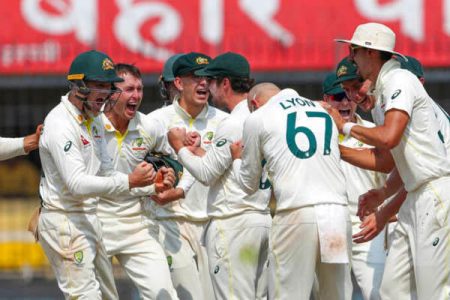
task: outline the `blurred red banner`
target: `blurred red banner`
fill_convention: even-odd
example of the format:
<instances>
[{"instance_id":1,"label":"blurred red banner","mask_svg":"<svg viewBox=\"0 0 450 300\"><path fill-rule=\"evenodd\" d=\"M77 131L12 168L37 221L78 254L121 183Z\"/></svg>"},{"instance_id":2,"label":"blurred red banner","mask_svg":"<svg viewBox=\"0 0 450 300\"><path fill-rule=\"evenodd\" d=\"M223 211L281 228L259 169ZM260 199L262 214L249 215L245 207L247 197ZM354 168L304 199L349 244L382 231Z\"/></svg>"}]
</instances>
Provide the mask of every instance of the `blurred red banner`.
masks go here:
<instances>
[{"instance_id":1,"label":"blurred red banner","mask_svg":"<svg viewBox=\"0 0 450 300\"><path fill-rule=\"evenodd\" d=\"M213 57L223 52L233 51L246 55L255 71L307 70L330 69L348 52L346 47L332 40L336 38L350 38L357 24L368 22L381 22L392 28L397 34L397 51L417 57L426 67L450 67L450 0L318 0L314 1L284 0L202 0L171 1L145 0L0 0L0 74L24 74L37 73L44 74L65 73L76 54L89 49L96 49L108 53L115 62L135 63L144 72L160 72L165 59L175 53L195 51L204 53Z\"/></svg>"}]
</instances>

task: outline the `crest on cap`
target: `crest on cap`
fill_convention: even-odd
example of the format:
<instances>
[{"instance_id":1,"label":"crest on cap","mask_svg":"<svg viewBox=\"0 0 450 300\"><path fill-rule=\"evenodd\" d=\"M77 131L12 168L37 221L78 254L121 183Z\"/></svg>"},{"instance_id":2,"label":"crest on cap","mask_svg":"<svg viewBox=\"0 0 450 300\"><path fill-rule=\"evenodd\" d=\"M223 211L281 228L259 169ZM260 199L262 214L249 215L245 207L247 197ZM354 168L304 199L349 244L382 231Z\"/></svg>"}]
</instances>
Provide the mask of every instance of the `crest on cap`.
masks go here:
<instances>
[{"instance_id":1,"label":"crest on cap","mask_svg":"<svg viewBox=\"0 0 450 300\"><path fill-rule=\"evenodd\" d=\"M337 71L336 73L337 77L340 77L347 74L347 70L348 70L346 66L345 65L341 65Z\"/></svg>"},{"instance_id":2,"label":"crest on cap","mask_svg":"<svg viewBox=\"0 0 450 300\"><path fill-rule=\"evenodd\" d=\"M102 69L105 70L114 70L114 65L112 61L108 58L105 58L102 63Z\"/></svg>"},{"instance_id":3,"label":"crest on cap","mask_svg":"<svg viewBox=\"0 0 450 300\"><path fill-rule=\"evenodd\" d=\"M201 65L205 64L209 64L208 58L200 56L195 59L196 64Z\"/></svg>"}]
</instances>

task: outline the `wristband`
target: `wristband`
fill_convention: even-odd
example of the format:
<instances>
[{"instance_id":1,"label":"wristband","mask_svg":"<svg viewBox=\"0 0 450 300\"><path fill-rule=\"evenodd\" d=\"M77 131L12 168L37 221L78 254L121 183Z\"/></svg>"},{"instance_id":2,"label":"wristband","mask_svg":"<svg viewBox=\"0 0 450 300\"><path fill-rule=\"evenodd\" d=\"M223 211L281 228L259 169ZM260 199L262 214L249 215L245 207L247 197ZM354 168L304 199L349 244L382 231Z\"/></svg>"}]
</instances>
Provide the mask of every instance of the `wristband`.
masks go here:
<instances>
[{"instance_id":1,"label":"wristband","mask_svg":"<svg viewBox=\"0 0 450 300\"><path fill-rule=\"evenodd\" d=\"M346 136L349 136L352 128L354 128L352 127L358 124L351 122L346 122L343 126L342 130L343 132Z\"/></svg>"}]
</instances>

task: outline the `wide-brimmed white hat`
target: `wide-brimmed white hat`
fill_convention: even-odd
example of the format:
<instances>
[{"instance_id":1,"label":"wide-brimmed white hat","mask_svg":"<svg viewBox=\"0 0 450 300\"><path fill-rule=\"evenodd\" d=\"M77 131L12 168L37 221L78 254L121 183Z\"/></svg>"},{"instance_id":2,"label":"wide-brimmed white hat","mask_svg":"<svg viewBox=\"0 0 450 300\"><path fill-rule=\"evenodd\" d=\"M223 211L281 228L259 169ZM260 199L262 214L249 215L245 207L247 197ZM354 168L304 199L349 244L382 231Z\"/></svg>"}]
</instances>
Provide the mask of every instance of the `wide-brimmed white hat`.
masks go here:
<instances>
[{"instance_id":1,"label":"wide-brimmed white hat","mask_svg":"<svg viewBox=\"0 0 450 300\"><path fill-rule=\"evenodd\" d=\"M406 59L404 55L398 52L394 51L395 44L396 38L395 33L388 27L382 24L378 23L366 23L358 26L355 30L351 40L339 39L335 39L336 42L340 42L347 43L367 48L376 50L389 52L400 56Z\"/></svg>"}]
</instances>

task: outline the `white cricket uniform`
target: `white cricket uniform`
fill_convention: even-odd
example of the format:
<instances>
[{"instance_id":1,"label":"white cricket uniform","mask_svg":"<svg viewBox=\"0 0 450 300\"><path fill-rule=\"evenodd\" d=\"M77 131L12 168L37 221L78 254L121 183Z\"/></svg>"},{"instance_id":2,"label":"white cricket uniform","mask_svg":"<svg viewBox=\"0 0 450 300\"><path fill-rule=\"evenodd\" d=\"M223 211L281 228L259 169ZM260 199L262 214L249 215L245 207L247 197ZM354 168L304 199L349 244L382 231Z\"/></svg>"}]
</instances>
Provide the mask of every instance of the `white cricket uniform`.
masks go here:
<instances>
[{"instance_id":1,"label":"white cricket uniform","mask_svg":"<svg viewBox=\"0 0 450 300\"><path fill-rule=\"evenodd\" d=\"M6 160L14 157L27 154L25 151L24 146L24 139L23 137L17 138L8 138L0 137L0 161Z\"/></svg>"},{"instance_id":2,"label":"white cricket uniform","mask_svg":"<svg viewBox=\"0 0 450 300\"><path fill-rule=\"evenodd\" d=\"M242 160L235 160L232 167L241 170L237 172L242 188L250 194L258 189L262 170L261 162L263 158L267 161L266 166L272 183L277 204L277 209L273 220L270 238L270 260L269 299L308 299L312 289L316 271L320 287L319 293L322 299L351 299L351 286L349 264L349 252L351 248L351 231L345 187L345 179L340 164L340 153L338 147L338 131L332 119L319 104L300 96L293 89L284 89L272 98L263 106L248 117L244 125L243 139L244 149Z\"/></svg>"},{"instance_id":3,"label":"white cricket uniform","mask_svg":"<svg viewBox=\"0 0 450 300\"><path fill-rule=\"evenodd\" d=\"M399 274L405 275L404 271L411 262L414 267L415 281L418 299L447 299L450 291L450 228L448 223L450 200L450 163L449 154L439 133L440 128L433 105L433 100L429 97L421 83L412 73L401 69L398 62L391 60L384 64L378 76L375 87L376 105L372 112L376 125L384 124L384 113L392 109L401 110L409 115L410 119L399 144L391 150L396 166L403 181L408 195L399 212L398 216L399 220L394 233L394 240L390 248L387 260L380 293L383 299L410 299L411 288ZM398 279L403 284L397 284Z\"/></svg>"},{"instance_id":4,"label":"white cricket uniform","mask_svg":"<svg viewBox=\"0 0 450 300\"><path fill-rule=\"evenodd\" d=\"M206 185L210 186L208 196L208 215L212 218L205 231L205 244L208 256L211 276L214 288L216 299L261 299L267 296L267 272L269 233L271 218L268 206L271 194L269 181L265 181L260 184L258 190L252 194L247 194L241 189L233 171L230 147L231 143L242 139L242 134L244 121L251 114L248 109L247 100L243 100L234 108L229 117L225 118L218 126L212 145L203 157L194 156L187 148L182 148L178 154L179 160L197 180Z\"/></svg>"},{"instance_id":5,"label":"white cricket uniform","mask_svg":"<svg viewBox=\"0 0 450 300\"><path fill-rule=\"evenodd\" d=\"M197 181L193 182L193 177L185 170L178 186L184 190L185 198L160 206L152 202L148 208L151 214L160 222L160 241L166 253L171 273L173 283L180 299L203 299L207 300L215 298L209 273L208 260L205 247L201 246L201 239L204 228L209 219L207 212L207 203L208 187ZM148 116L157 119L163 123L166 133L170 128L179 127L185 128L189 131L197 131L201 137L201 147L207 150L211 145L218 123L229 114L207 105L194 120L179 104L177 100L171 105L161 108L149 114Z\"/></svg>"},{"instance_id":6,"label":"white cricket uniform","mask_svg":"<svg viewBox=\"0 0 450 300\"><path fill-rule=\"evenodd\" d=\"M384 229L379 235L369 242L363 243L356 243L352 242L352 250L351 263L353 287L353 300L359 299L370 300L380 299L379 290L381 283L386 255L384 247L385 235ZM365 193L371 189L376 189L382 187L386 180L386 174L363 169L341 160L341 164L346 180L346 188L348 196L348 204L352 226L352 235L362 230L360 226L362 222L356 214L358 207L358 199L360 195ZM339 135L340 144L347 147L359 149L368 148L373 148L352 137ZM374 127L375 125L369 121L363 120L360 116L356 115L356 124L366 127Z\"/></svg>"},{"instance_id":7,"label":"white cricket uniform","mask_svg":"<svg viewBox=\"0 0 450 300\"><path fill-rule=\"evenodd\" d=\"M112 271L112 267L103 244L101 226L96 214L98 200L96 196L107 195L149 194L154 186L138 189L129 189L128 175L113 170L111 160L107 155L102 123L98 118L85 120L81 112L68 100L67 95L62 97L61 102L47 116L44 123L45 129L40 138L40 155L43 171L40 186L40 195L42 199L42 211L39 219L38 228L40 242L54 270L60 288L67 299L118 299Z\"/></svg>"},{"instance_id":8,"label":"white cricket uniform","mask_svg":"<svg viewBox=\"0 0 450 300\"><path fill-rule=\"evenodd\" d=\"M102 223L103 239L107 253L109 257L116 257L138 289L141 299L177 299L177 295L172 283L166 257L159 241L159 227L157 223L146 215L144 207L146 201L152 201L145 197L127 196L101 197L97 210L98 216ZM113 125L106 116L102 115L108 154L113 160L114 169L127 174L132 172L137 165L143 161L148 152L164 152L162 148L166 135L162 133L162 125L156 120L151 119L138 112L134 118L130 120L127 130L123 135L115 129Z\"/></svg>"}]
</instances>

